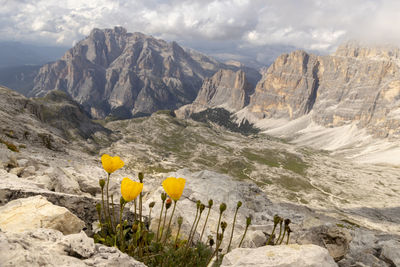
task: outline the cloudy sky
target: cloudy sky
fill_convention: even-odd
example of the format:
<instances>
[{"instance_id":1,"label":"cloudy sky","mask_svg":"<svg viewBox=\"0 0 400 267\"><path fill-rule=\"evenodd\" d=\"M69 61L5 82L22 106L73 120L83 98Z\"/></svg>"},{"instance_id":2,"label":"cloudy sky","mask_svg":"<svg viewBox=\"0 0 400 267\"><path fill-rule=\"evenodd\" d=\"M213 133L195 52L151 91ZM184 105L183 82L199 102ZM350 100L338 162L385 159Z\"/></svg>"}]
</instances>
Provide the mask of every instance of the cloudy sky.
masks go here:
<instances>
[{"instance_id":1,"label":"cloudy sky","mask_svg":"<svg viewBox=\"0 0 400 267\"><path fill-rule=\"evenodd\" d=\"M138 31L171 41L174 40L186 46L216 54L240 54L259 61L264 61L273 50L288 49L294 47L326 53L334 50L339 43L349 39L356 39L400 45L400 0L394 0L83 0L0 0L0 41L10 40L71 47L76 42L88 35L92 28L109 28L119 24L132 32Z\"/></svg>"}]
</instances>

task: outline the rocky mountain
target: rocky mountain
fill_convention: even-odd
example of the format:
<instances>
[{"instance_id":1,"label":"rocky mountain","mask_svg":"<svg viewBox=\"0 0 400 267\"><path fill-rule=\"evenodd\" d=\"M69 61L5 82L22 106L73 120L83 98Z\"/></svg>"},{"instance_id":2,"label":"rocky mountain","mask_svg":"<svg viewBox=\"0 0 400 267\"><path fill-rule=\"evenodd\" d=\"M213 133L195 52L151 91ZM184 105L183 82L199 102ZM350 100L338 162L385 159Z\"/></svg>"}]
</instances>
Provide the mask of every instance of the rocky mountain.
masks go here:
<instances>
[{"instance_id":1,"label":"rocky mountain","mask_svg":"<svg viewBox=\"0 0 400 267\"><path fill-rule=\"evenodd\" d=\"M248 105L250 96L254 90L254 86L247 80L246 73L241 70L237 71L227 70L220 70L209 78L205 79L201 88L195 100L190 104L183 107L176 111L177 115L183 117L187 117L194 113L199 112L208 108L213 108L220 107L232 112L236 112Z\"/></svg>"},{"instance_id":2,"label":"rocky mountain","mask_svg":"<svg viewBox=\"0 0 400 267\"><path fill-rule=\"evenodd\" d=\"M87 38L81 41L71 49L57 62L43 66L34 80L34 86L29 96L41 96L54 89L65 91L75 100L84 106L87 111L95 118L103 118L109 115L113 115L117 117L129 117L144 114L149 114L160 109L174 109L191 102L195 99L204 79L212 75L221 68L238 69L237 67L225 65L211 58L189 49L184 49L175 42L170 43L139 33L129 33L121 27L102 30L94 29Z\"/></svg>"},{"instance_id":3,"label":"rocky mountain","mask_svg":"<svg viewBox=\"0 0 400 267\"><path fill-rule=\"evenodd\" d=\"M351 124L356 124L358 128L366 128L368 133L378 137L399 137L400 115L400 49L392 47L370 47L351 42L339 47L334 54L325 56L318 56L301 51L295 51L289 54L283 54L270 66L256 87L255 92L251 97L247 110L259 119L264 118L284 119L293 120L309 114L312 121L325 127L336 127Z\"/></svg>"}]
</instances>

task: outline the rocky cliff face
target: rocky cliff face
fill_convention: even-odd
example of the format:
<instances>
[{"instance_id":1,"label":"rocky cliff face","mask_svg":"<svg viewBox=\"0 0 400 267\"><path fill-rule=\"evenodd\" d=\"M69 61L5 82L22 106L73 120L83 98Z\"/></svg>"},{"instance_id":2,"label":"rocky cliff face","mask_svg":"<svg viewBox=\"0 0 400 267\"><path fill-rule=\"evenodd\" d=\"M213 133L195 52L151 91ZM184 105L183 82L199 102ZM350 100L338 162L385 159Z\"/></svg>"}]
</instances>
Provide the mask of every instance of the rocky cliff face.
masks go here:
<instances>
[{"instance_id":1,"label":"rocky cliff face","mask_svg":"<svg viewBox=\"0 0 400 267\"><path fill-rule=\"evenodd\" d=\"M258 84L250 101L248 109L258 117L283 118L295 119L312 111L312 119L319 124L330 127L340 126L355 121L359 127L366 128L375 135L383 137L399 135L400 115L400 49L391 47L365 47L352 43L348 43L338 48L337 52L328 56L318 56L299 51L281 55L268 70Z\"/></svg>"},{"instance_id":2,"label":"rocky cliff face","mask_svg":"<svg viewBox=\"0 0 400 267\"><path fill-rule=\"evenodd\" d=\"M128 117L138 114L148 114L160 109L174 109L184 104L192 102L195 98L204 78L209 77L224 65L210 58L191 50L185 50L174 42L170 43L139 33L129 33L121 27L102 30L94 29L87 38L81 41L64 55L61 60L41 68L34 82L34 87L29 96L41 96L50 90L58 89L67 92L90 112L93 117L101 118L111 114L120 117Z\"/></svg>"},{"instance_id":3,"label":"rocky cliff face","mask_svg":"<svg viewBox=\"0 0 400 267\"><path fill-rule=\"evenodd\" d=\"M236 112L248 105L250 96L254 92L254 88L248 80L245 72L241 70L237 71L227 70L220 70L210 78L206 78L194 102L179 109L176 113L181 117L187 117L194 113L210 108L222 107L231 112Z\"/></svg>"}]
</instances>

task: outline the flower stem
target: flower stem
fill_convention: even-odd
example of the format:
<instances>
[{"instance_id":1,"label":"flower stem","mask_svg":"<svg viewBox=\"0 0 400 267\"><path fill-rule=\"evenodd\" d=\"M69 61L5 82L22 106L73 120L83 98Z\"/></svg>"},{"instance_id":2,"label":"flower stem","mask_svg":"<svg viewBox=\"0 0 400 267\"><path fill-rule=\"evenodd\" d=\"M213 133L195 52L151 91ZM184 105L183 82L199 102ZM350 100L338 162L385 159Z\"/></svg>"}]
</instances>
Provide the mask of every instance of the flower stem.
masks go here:
<instances>
[{"instance_id":1,"label":"flower stem","mask_svg":"<svg viewBox=\"0 0 400 267\"><path fill-rule=\"evenodd\" d=\"M140 223L142 223L142 192L140 192L139 199L139 213Z\"/></svg>"},{"instance_id":2,"label":"flower stem","mask_svg":"<svg viewBox=\"0 0 400 267\"><path fill-rule=\"evenodd\" d=\"M108 223L112 232L113 229L112 224L111 222L111 219L109 203L109 185L110 177L110 173L108 173L106 187L107 206L107 211L108 215L107 217Z\"/></svg>"},{"instance_id":3,"label":"flower stem","mask_svg":"<svg viewBox=\"0 0 400 267\"><path fill-rule=\"evenodd\" d=\"M124 239L123 232L122 217L124 208L124 204L121 204L120 209L120 215L119 222L120 230L119 228L120 232L120 237L121 247L121 251L124 252L123 245L124 247Z\"/></svg>"},{"instance_id":4,"label":"flower stem","mask_svg":"<svg viewBox=\"0 0 400 267\"><path fill-rule=\"evenodd\" d=\"M202 237L204 233L206 226L206 225L208 221L209 215L211 210L211 206L209 206L209 209L207 214L206 219L204 223L200 238L200 242L202 241Z\"/></svg>"},{"instance_id":5,"label":"flower stem","mask_svg":"<svg viewBox=\"0 0 400 267\"><path fill-rule=\"evenodd\" d=\"M166 232L166 236L165 237L164 242L163 244L165 245L168 238L170 227L173 215L174 215L175 210L177 201L175 199L173 209L171 214L170 217L170 218Z\"/></svg>"},{"instance_id":6,"label":"flower stem","mask_svg":"<svg viewBox=\"0 0 400 267\"><path fill-rule=\"evenodd\" d=\"M237 208L235 213L233 222L231 234L229 243L228 247L227 252L230 252L230 249L233 236L235 226L236 220L237 215L239 208Z\"/></svg>"},{"instance_id":7,"label":"flower stem","mask_svg":"<svg viewBox=\"0 0 400 267\"><path fill-rule=\"evenodd\" d=\"M248 225L247 224L244 232L244 233L240 242L238 248L240 248L245 237L248 229Z\"/></svg>"},{"instance_id":8,"label":"flower stem","mask_svg":"<svg viewBox=\"0 0 400 267\"><path fill-rule=\"evenodd\" d=\"M267 245L269 245L270 241L271 241L276 229L276 224L275 224L272 231L271 235L270 235L268 240L266 244Z\"/></svg>"},{"instance_id":9,"label":"flower stem","mask_svg":"<svg viewBox=\"0 0 400 267\"><path fill-rule=\"evenodd\" d=\"M279 241L282 233L282 220L280 223L280 228L279 235L275 244L278 244Z\"/></svg>"},{"instance_id":10,"label":"flower stem","mask_svg":"<svg viewBox=\"0 0 400 267\"><path fill-rule=\"evenodd\" d=\"M164 207L164 201L162 201L162 207L160 213L158 226L157 231L156 240L158 243L160 228L161 222L163 209Z\"/></svg>"},{"instance_id":11,"label":"flower stem","mask_svg":"<svg viewBox=\"0 0 400 267\"><path fill-rule=\"evenodd\" d=\"M164 216L163 225L161 229L160 238L160 243L162 239L162 237L164 233L165 226L167 213L168 209L165 209Z\"/></svg>"},{"instance_id":12,"label":"flower stem","mask_svg":"<svg viewBox=\"0 0 400 267\"><path fill-rule=\"evenodd\" d=\"M112 218L113 222L114 232L116 232L116 221L114 203L113 199L113 195L111 195L112 209L112 217L110 216Z\"/></svg>"},{"instance_id":13,"label":"flower stem","mask_svg":"<svg viewBox=\"0 0 400 267\"><path fill-rule=\"evenodd\" d=\"M175 247L177 247L177 243L179 235L181 229L181 225L183 224L179 224L178 229L175 240L174 245L175 243Z\"/></svg>"},{"instance_id":14,"label":"flower stem","mask_svg":"<svg viewBox=\"0 0 400 267\"><path fill-rule=\"evenodd\" d=\"M134 200L134 221L138 220L137 219L137 203L135 198Z\"/></svg>"},{"instance_id":15,"label":"flower stem","mask_svg":"<svg viewBox=\"0 0 400 267\"><path fill-rule=\"evenodd\" d=\"M193 229L197 219L199 210L199 206L198 205L196 212L195 218L192 225L188 238L187 247L189 246L190 237L191 237Z\"/></svg>"},{"instance_id":16,"label":"flower stem","mask_svg":"<svg viewBox=\"0 0 400 267\"><path fill-rule=\"evenodd\" d=\"M286 227L285 227L282 238L279 243L279 245L281 245L286 233ZM278 241L279 241L279 240L278 239ZM278 242L277 243L278 245Z\"/></svg>"},{"instance_id":17,"label":"flower stem","mask_svg":"<svg viewBox=\"0 0 400 267\"><path fill-rule=\"evenodd\" d=\"M196 232L197 227L201 218L202 212L203 211L200 211L199 216L196 223L194 230L190 238L190 240L188 240L188 242L192 242L195 234Z\"/></svg>"},{"instance_id":18,"label":"flower stem","mask_svg":"<svg viewBox=\"0 0 400 267\"><path fill-rule=\"evenodd\" d=\"M104 190L102 187L101 191L102 197L102 207L105 223L106 224L107 224L106 209L104 199ZM104 230L102 226L102 230L104 233ZM102 219L100 218L99 218L100 220Z\"/></svg>"}]
</instances>

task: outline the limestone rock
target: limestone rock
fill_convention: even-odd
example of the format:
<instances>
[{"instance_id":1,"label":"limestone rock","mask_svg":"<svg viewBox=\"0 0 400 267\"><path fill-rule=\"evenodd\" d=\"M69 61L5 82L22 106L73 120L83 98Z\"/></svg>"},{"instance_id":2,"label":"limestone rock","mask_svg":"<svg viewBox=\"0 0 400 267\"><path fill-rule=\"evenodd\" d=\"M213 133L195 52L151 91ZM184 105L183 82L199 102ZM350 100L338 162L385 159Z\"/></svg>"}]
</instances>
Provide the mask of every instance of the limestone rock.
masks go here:
<instances>
[{"instance_id":1,"label":"limestone rock","mask_svg":"<svg viewBox=\"0 0 400 267\"><path fill-rule=\"evenodd\" d=\"M237 112L248 104L250 95L254 92L254 88L247 80L245 71L240 70L236 72L230 70L220 70L210 78L206 78L196 98L193 103L185 106L174 112L179 116L177 117L189 117L191 113L196 113L208 108L222 107L231 112Z\"/></svg>"},{"instance_id":2,"label":"limestone rock","mask_svg":"<svg viewBox=\"0 0 400 267\"><path fill-rule=\"evenodd\" d=\"M335 54L324 56L318 56L301 51L297 51L279 56L276 60L268 69L256 87L255 92L251 97L248 109L251 113L259 118L278 118L295 119L307 114L311 114L312 120L318 124L328 127L342 126L351 123L357 124L359 128L365 128L375 136L384 137L390 136L395 137L400 135L399 99L400 93L400 81L399 48L387 47L370 47L352 43L340 46Z\"/></svg>"},{"instance_id":3,"label":"limestone rock","mask_svg":"<svg viewBox=\"0 0 400 267\"><path fill-rule=\"evenodd\" d=\"M337 265L329 254L327 250L315 245L283 245L279 246L266 246L254 249L246 248L238 248L227 254L224 257L221 267L233 266L242 267L252 266L257 267L271 266L278 267L290 267L292 266L303 267L337 266Z\"/></svg>"},{"instance_id":4,"label":"limestone rock","mask_svg":"<svg viewBox=\"0 0 400 267\"><path fill-rule=\"evenodd\" d=\"M42 196L35 196L22 199L13 200L0 208L0 228L2 231L13 232L21 232L38 228L48 228L58 230L65 234L77 233L81 231L86 224L67 209L63 207L56 206L48 202L46 198Z\"/></svg>"},{"instance_id":5,"label":"limestone rock","mask_svg":"<svg viewBox=\"0 0 400 267\"><path fill-rule=\"evenodd\" d=\"M115 248L110 248L94 243L93 239L89 238L83 232L76 234L65 236L60 232L50 229L38 229L27 232L19 233L0 232L0 252L1 266L7 267L16 266L75 266L79 267L92 266L115 266L144 267L145 265L139 262Z\"/></svg>"},{"instance_id":6,"label":"limestone rock","mask_svg":"<svg viewBox=\"0 0 400 267\"><path fill-rule=\"evenodd\" d=\"M325 225L314 227L309 229L304 233L297 237L296 242L300 244L313 244L318 245L327 249L332 257L337 261L341 260L349 251L349 245L352 240L352 236L347 229L334 226L329 227Z\"/></svg>"},{"instance_id":7,"label":"limestone rock","mask_svg":"<svg viewBox=\"0 0 400 267\"><path fill-rule=\"evenodd\" d=\"M390 262L396 266L400 266L400 241L393 240L389 240L389 241L382 242L382 247L381 258L385 259L385 260Z\"/></svg>"},{"instance_id":8,"label":"limestone rock","mask_svg":"<svg viewBox=\"0 0 400 267\"><path fill-rule=\"evenodd\" d=\"M173 109L193 101L204 78L213 74L222 64L210 58L190 50L185 50L175 42L169 43L141 33L128 33L123 27L116 27L112 29L94 29L87 38L81 41L71 49L59 60L42 67L34 81L34 87L29 96L42 96L51 90L57 89L67 92L89 112L92 116L97 118L112 115L120 117L129 117L133 114L151 113L159 109Z\"/></svg>"}]
</instances>

